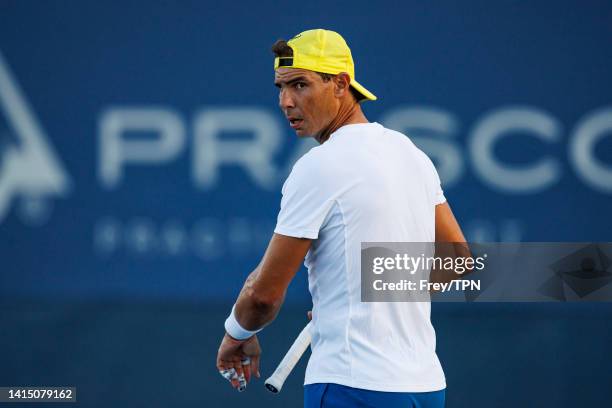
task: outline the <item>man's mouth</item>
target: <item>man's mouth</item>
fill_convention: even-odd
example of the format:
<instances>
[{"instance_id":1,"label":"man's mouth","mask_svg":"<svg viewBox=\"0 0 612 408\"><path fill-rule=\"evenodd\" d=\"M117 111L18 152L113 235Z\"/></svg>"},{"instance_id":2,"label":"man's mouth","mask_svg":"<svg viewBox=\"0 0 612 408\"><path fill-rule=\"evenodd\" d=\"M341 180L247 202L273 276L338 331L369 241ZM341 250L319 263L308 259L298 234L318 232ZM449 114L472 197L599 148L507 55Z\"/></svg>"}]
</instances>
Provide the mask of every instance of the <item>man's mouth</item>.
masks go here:
<instances>
[{"instance_id":1,"label":"man's mouth","mask_svg":"<svg viewBox=\"0 0 612 408\"><path fill-rule=\"evenodd\" d=\"M297 118L290 118L292 117L288 118L291 128L296 129L298 129L301 125L303 121L303 119Z\"/></svg>"}]
</instances>

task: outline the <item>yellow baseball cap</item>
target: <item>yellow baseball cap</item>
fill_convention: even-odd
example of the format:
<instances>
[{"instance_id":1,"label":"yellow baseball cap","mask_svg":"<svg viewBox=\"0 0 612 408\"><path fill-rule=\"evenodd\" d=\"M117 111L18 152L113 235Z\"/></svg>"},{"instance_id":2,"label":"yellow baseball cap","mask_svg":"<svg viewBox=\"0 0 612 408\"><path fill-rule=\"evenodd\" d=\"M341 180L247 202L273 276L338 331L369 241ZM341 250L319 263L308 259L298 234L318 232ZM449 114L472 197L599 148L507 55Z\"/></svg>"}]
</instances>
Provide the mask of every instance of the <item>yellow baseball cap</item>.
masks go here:
<instances>
[{"instance_id":1,"label":"yellow baseball cap","mask_svg":"<svg viewBox=\"0 0 612 408\"><path fill-rule=\"evenodd\" d=\"M341 35L333 31L321 29L315 29L302 32L291 39L287 42L288 46L293 50L293 57L276 57L275 62L274 69L281 67L296 68L300 68L323 73L334 74L345 72L349 74L351 80L350 85L367 100L375 100L378 98L355 80L354 64L350 50L346 42Z\"/></svg>"}]
</instances>

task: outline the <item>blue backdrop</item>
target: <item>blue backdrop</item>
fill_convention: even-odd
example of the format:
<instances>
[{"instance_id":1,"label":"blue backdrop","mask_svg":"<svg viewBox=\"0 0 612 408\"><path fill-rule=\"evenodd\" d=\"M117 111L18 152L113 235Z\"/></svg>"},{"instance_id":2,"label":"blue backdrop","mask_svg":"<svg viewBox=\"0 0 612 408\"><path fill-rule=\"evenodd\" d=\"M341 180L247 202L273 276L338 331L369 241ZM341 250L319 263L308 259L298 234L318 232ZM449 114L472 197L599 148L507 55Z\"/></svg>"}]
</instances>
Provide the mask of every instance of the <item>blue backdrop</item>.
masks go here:
<instances>
[{"instance_id":1,"label":"blue backdrop","mask_svg":"<svg viewBox=\"0 0 612 408\"><path fill-rule=\"evenodd\" d=\"M322 27L339 31L352 47L357 79L380 98L363 106L369 119L406 133L433 158L442 178L445 193L470 241L609 241L611 236L612 174L612 4L603 1L341 2L287 2L123 1L2 1L0 7L0 274L1 323L21 328L18 335L0 337L6 350L42 348L52 354L67 339L94 349L106 339L90 333L88 324L103 321L104 332L124 333L124 341L137 339L127 330L145 314L152 315L143 331L180 320L184 329L212 315L207 324L215 339L208 338L202 356L213 358L222 319L250 270L257 264L273 229L280 200L280 188L294 161L313 144L297 140L277 108L277 90L273 85L272 42L310 28ZM438 307L439 331L474 325L474 337L467 331L463 340L473 345L486 336L491 359L524 340L519 358L525 365L543 351L525 344L551 344L561 353L569 344L583 342L590 354L566 354L559 367L539 374L568 370L581 358L582 368L598 378L551 376L551 383L610 386L610 374L601 362L611 363L609 306L551 308L535 315L514 306L501 307L498 326L493 306L459 307L462 319L453 319L454 307ZM2 383L78 382L82 375L95 376L96 370L81 363L70 367L56 360L24 362L15 352L3 355ZM287 301L293 309L282 317L277 327L298 331L309 297L303 272L292 285ZM479 376L489 389L517 394L527 402L538 390L523 386L536 378L529 368L509 359L507 376L524 376L519 389ZM442 340L440 353L459 371L469 361L485 361L484 354L456 356L452 340ZM449 394L454 406L479 406L477 395ZM549 406L568 406L586 395L578 387ZM95 366L115 355L127 357L133 352L117 346L90 363ZM152 349L178 347L177 338L154 338ZM465 389L470 380L447 371L456 389ZM193 366L184 377L209 375L209 367ZM520 337L526 315L538 330ZM170 391L159 398L160 406L171 405L177 395ZM91 394L104 394L99 385L78 383ZM136 406L140 399L124 390L121 400ZM45 321L49 332L28 329L31 323ZM200 402L212 391L208 389L183 404ZM555 359L549 350L543 367ZM167 320L155 313L166 307ZM489 363L474 368L491 371ZM299 398L299 387L288 397Z\"/></svg>"}]
</instances>

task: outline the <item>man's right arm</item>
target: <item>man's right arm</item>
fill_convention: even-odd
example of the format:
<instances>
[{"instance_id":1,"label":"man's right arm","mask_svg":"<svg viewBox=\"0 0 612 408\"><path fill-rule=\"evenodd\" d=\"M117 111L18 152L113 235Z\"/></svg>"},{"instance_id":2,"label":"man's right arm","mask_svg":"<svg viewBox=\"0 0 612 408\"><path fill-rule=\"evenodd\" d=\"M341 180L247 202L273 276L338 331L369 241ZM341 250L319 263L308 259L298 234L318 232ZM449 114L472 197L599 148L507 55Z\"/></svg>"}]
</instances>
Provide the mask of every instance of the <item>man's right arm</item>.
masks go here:
<instances>
[{"instance_id":1,"label":"man's right arm","mask_svg":"<svg viewBox=\"0 0 612 408\"><path fill-rule=\"evenodd\" d=\"M435 242L464 242L466 241L462 231L447 201L441 204L435 206Z\"/></svg>"},{"instance_id":2,"label":"man's right arm","mask_svg":"<svg viewBox=\"0 0 612 408\"><path fill-rule=\"evenodd\" d=\"M446 258L450 256L454 258L461 257L471 257L471 253L463 233L447 201L435 206L435 229L436 257ZM432 269L430 279L432 282L445 283L460 278L468 273L468 271L460 275L454 271L444 270Z\"/></svg>"}]
</instances>

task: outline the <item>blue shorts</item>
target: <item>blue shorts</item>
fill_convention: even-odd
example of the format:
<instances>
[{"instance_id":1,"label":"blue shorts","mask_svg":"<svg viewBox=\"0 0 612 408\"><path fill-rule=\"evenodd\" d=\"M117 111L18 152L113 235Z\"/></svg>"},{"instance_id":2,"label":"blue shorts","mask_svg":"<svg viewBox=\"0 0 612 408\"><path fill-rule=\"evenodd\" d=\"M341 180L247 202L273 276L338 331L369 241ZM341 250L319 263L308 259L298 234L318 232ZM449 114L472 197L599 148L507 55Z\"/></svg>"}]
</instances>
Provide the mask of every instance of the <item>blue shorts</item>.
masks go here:
<instances>
[{"instance_id":1,"label":"blue shorts","mask_svg":"<svg viewBox=\"0 0 612 408\"><path fill-rule=\"evenodd\" d=\"M445 390L429 392L418 392L414 393L404 392L386 392L365 390L331 383L306 384L304 391L304 408L411 408L443 408L445 403Z\"/></svg>"}]
</instances>

